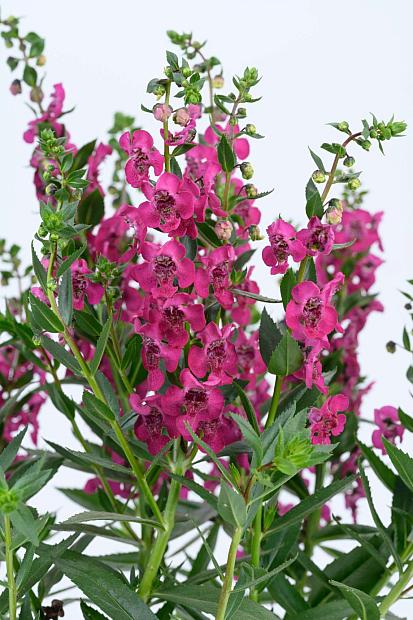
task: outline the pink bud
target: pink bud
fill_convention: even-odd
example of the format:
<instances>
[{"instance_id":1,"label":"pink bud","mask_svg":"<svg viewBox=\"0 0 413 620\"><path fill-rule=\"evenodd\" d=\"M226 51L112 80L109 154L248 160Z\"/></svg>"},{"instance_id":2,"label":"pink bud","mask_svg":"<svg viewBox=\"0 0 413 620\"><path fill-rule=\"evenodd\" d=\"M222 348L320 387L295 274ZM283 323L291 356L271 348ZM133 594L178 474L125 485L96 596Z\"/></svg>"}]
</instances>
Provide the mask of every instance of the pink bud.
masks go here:
<instances>
[{"instance_id":1,"label":"pink bud","mask_svg":"<svg viewBox=\"0 0 413 620\"><path fill-rule=\"evenodd\" d=\"M220 220L215 224L215 228L214 229L217 236L221 241L227 241L230 239L232 232L232 226L230 222L225 220Z\"/></svg>"},{"instance_id":2,"label":"pink bud","mask_svg":"<svg viewBox=\"0 0 413 620\"><path fill-rule=\"evenodd\" d=\"M16 79L11 83L10 87L10 91L13 96L14 94L14 96L22 93L22 88L20 80Z\"/></svg>"},{"instance_id":3,"label":"pink bud","mask_svg":"<svg viewBox=\"0 0 413 620\"><path fill-rule=\"evenodd\" d=\"M188 124L190 120L190 116L186 108L181 108L176 111L176 112L173 118L175 123L183 127L184 127Z\"/></svg>"},{"instance_id":4,"label":"pink bud","mask_svg":"<svg viewBox=\"0 0 413 620\"><path fill-rule=\"evenodd\" d=\"M161 103L154 105L153 112L155 119L161 122L164 122L168 120L172 113L172 107L166 104L159 104Z\"/></svg>"}]
</instances>

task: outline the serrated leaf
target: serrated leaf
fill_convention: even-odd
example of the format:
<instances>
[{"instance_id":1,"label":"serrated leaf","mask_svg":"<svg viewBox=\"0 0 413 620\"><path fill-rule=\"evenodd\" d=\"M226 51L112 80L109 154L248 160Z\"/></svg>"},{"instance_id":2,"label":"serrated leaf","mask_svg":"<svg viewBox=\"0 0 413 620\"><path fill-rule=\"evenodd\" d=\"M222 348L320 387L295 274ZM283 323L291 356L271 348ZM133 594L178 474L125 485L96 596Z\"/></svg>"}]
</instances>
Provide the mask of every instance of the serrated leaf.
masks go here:
<instances>
[{"instance_id":1,"label":"serrated leaf","mask_svg":"<svg viewBox=\"0 0 413 620\"><path fill-rule=\"evenodd\" d=\"M27 430L27 425L13 438L11 442L6 445L0 455L0 467L3 472L7 471L14 461L25 435Z\"/></svg>"},{"instance_id":2,"label":"serrated leaf","mask_svg":"<svg viewBox=\"0 0 413 620\"><path fill-rule=\"evenodd\" d=\"M108 620L106 616L104 616L99 612L88 605L83 601L81 601L80 605L84 620Z\"/></svg>"},{"instance_id":3,"label":"serrated leaf","mask_svg":"<svg viewBox=\"0 0 413 620\"><path fill-rule=\"evenodd\" d=\"M257 418L255 410L250 401L247 395L240 384L235 380L233 384L238 394L250 425L257 435L259 432L259 430Z\"/></svg>"},{"instance_id":4,"label":"serrated leaf","mask_svg":"<svg viewBox=\"0 0 413 620\"><path fill-rule=\"evenodd\" d=\"M91 414L100 417L109 422L115 420L115 415L108 405L107 405L95 396L88 391L84 391L82 396L84 406L89 412Z\"/></svg>"},{"instance_id":5,"label":"serrated leaf","mask_svg":"<svg viewBox=\"0 0 413 620\"><path fill-rule=\"evenodd\" d=\"M282 334L274 320L270 316L265 307L262 311L259 332L259 346L261 355L266 365L268 366L272 354L282 339Z\"/></svg>"},{"instance_id":6,"label":"serrated leaf","mask_svg":"<svg viewBox=\"0 0 413 620\"><path fill-rule=\"evenodd\" d=\"M263 453L260 437L255 429L244 418L237 414L231 412L231 416L239 427L241 431L247 445L250 446L255 453L257 458L258 464L261 464Z\"/></svg>"},{"instance_id":7,"label":"serrated leaf","mask_svg":"<svg viewBox=\"0 0 413 620\"><path fill-rule=\"evenodd\" d=\"M384 437L382 439L384 446L391 461L403 481L409 489L413 492L413 459L406 453L395 446Z\"/></svg>"},{"instance_id":8,"label":"serrated leaf","mask_svg":"<svg viewBox=\"0 0 413 620\"><path fill-rule=\"evenodd\" d=\"M10 513L10 517L13 527L35 546L39 546L39 540L36 525L36 521L30 509L23 504L20 504L17 509Z\"/></svg>"},{"instance_id":9,"label":"serrated leaf","mask_svg":"<svg viewBox=\"0 0 413 620\"><path fill-rule=\"evenodd\" d=\"M282 278L280 286L280 290L284 309L286 309L287 305L291 299L291 292L294 287L297 283L297 278L295 273L293 269L289 268L286 272Z\"/></svg>"},{"instance_id":10,"label":"serrated leaf","mask_svg":"<svg viewBox=\"0 0 413 620\"><path fill-rule=\"evenodd\" d=\"M57 277L58 277L62 276L69 267L82 255L86 248L86 246L84 245L77 249L68 257L62 262L57 271Z\"/></svg>"},{"instance_id":11,"label":"serrated leaf","mask_svg":"<svg viewBox=\"0 0 413 620\"><path fill-rule=\"evenodd\" d=\"M398 408L398 413L399 419L401 423L408 431L413 432L413 417L412 417L407 414L400 408Z\"/></svg>"},{"instance_id":12,"label":"serrated leaf","mask_svg":"<svg viewBox=\"0 0 413 620\"><path fill-rule=\"evenodd\" d=\"M93 511L86 511L73 515L64 521L56 524L60 526L81 523L86 523L92 521L102 521L129 522L144 524L154 527L162 529L161 525L156 521L152 519L141 518L134 515L126 514L120 514L115 512Z\"/></svg>"},{"instance_id":13,"label":"serrated leaf","mask_svg":"<svg viewBox=\"0 0 413 620\"><path fill-rule=\"evenodd\" d=\"M300 368L303 362L303 356L300 348L297 342L292 337L288 331L283 336L280 342L272 353L268 367L268 371L272 374L279 376L286 376L291 374Z\"/></svg>"},{"instance_id":14,"label":"serrated leaf","mask_svg":"<svg viewBox=\"0 0 413 620\"><path fill-rule=\"evenodd\" d=\"M396 477L391 469L387 467L383 461L378 457L372 449L366 446L366 445L359 441L358 443L363 455L366 459L373 470L378 477L392 493L394 491L396 484Z\"/></svg>"}]
</instances>

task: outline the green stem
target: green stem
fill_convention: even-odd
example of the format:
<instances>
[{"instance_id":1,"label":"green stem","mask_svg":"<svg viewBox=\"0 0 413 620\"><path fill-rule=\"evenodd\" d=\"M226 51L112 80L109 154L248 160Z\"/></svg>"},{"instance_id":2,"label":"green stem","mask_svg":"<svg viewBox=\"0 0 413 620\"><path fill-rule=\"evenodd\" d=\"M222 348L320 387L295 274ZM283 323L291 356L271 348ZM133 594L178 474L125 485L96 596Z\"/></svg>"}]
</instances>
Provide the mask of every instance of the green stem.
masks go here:
<instances>
[{"instance_id":1,"label":"green stem","mask_svg":"<svg viewBox=\"0 0 413 620\"><path fill-rule=\"evenodd\" d=\"M390 590L382 602L379 607L381 617L383 617L391 607L400 597L404 589L408 586L410 582L413 577L413 561L411 561L394 586Z\"/></svg>"},{"instance_id":2,"label":"green stem","mask_svg":"<svg viewBox=\"0 0 413 620\"><path fill-rule=\"evenodd\" d=\"M165 171L170 173L170 157L169 146L165 143L168 139L169 135L168 122L168 118L163 122L164 142L164 151ZM170 98L171 83L172 82L168 81L165 87L165 103L168 107Z\"/></svg>"},{"instance_id":3,"label":"green stem","mask_svg":"<svg viewBox=\"0 0 413 620\"><path fill-rule=\"evenodd\" d=\"M297 282L299 283L303 281L305 273L306 266L307 264L308 258L307 256L301 261L297 277Z\"/></svg>"},{"instance_id":4,"label":"green stem","mask_svg":"<svg viewBox=\"0 0 413 620\"><path fill-rule=\"evenodd\" d=\"M228 213L229 207L229 193L231 177L231 173L227 172L225 175L225 183L223 197L223 210Z\"/></svg>"},{"instance_id":5,"label":"green stem","mask_svg":"<svg viewBox=\"0 0 413 620\"><path fill-rule=\"evenodd\" d=\"M227 560L225 576L220 595L216 617L216 620L224 620L227 607L233 584L234 569L235 565L237 552L242 536L242 528L236 528L234 532L229 551Z\"/></svg>"},{"instance_id":6,"label":"green stem","mask_svg":"<svg viewBox=\"0 0 413 620\"><path fill-rule=\"evenodd\" d=\"M256 515L254 521L252 540L251 547L251 565L259 569L260 565L261 548L262 532L262 522L263 508L262 504L260 504ZM258 590L252 587L250 594L250 598L255 601L259 600L258 599Z\"/></svg>"},{"instance_id":7,"label":"green stem","mask_svg":"<svg viewBox=\"0 0 413 620\"><path fill-rule=\"evenodd\" d=\"M145 602L150 598L153 582L157 574L166 550L175 522L175 516L176 508L179 498L180 484L176 481L172 479L162 521L165 526L165 530L159 532L152 548L150 554L146 568L139 586L138 593Z\"/></svg>"},{"instance_id":8,"label":"green stem","mask_svg":"<svg viewBox=\"0 0 413 620\"><path fill-rule=\"evenodd\" d=\"M5 541L6 561L8 585L9 603L9 616L10 620L16 620L17 616L17 592L14 573L14 563L12 547L12 539L10 518L6 513L4 516L4 529Z\"/></svg>"},{"instance_id":9,"label":"green stem","mask_svg":"<svg viewBox=\"0 0 413 620\"><path fill-rule=\"evenodd\" d=\"M277 376L274 388L274 390L270 406L268 417L266 424L266 428L270 427L273 423L275 419L278 407L284 377L280 375L281 376Z\"/></svg>"}]
</instances>

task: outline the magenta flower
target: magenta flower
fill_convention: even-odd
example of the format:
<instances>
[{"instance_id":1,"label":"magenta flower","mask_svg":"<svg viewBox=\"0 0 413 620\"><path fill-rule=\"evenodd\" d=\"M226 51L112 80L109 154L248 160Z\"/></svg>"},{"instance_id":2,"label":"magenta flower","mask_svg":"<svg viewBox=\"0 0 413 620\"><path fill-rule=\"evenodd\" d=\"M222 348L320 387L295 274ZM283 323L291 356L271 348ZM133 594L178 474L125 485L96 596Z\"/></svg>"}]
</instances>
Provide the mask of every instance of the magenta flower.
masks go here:
<instances>
[{"instance_id":1,"label":"magenta flower","mask_svg":"<svg viewBox=\"0 0 413 620\"><path fill-rule=\"evenodd\" d=\"M309 348L304 351L304 363L302 367L292 375L293 378L304 381L307 388L309 389L315 386L321 393L326 394L328 393L328 389L325 383L322 373L322 366L318 356L319 356L322 346L318 340L313 347Z\"/></svg>"},{"instance_id":2,"label":"magenta flower","mask_svg":"<svg viewBox=\"0 0 413 620\"><path fill-rule=\"evenodd\" d=\"M135 331L142 335L142 361L143 367L148 371L147 384L149 391L156 391L161 388L165 380L164 373L160 367L162 361L165 367L168 372L174 372L177 367L181 353L180 349L173 348L165 345L161 342L157 336L156 328L150 324L140 325L135 322Z\"/></svg>"},{"instance_id":3,"label":"magenta flower","mask_svg":"<svg viewBox=\"0 0 413 620\"><path fill-rule=\"evenodd\" d=\"M206 444L216 453L219 453L224 447L233 443L242 438L238 427L233 420L225 416L219 416L221 417L205 421L201 421L198 426L198 433Z\"/></svg>"},{"instance_id":4,"label":"magenta flower","mask_svg":"<svg viewBox=\"0 0 413 620\"><path fill-rule=\"evenodd\" d=\"M86 277L92 273L89 269L85 260L83 259L78 259L72 263L71 267L72 277L73 299L73 307L77 310L83 310L85 296L87 297L88 301L91 305L98 304L104 295L104 289L102 285L92 282L90 278Z\"/></svg>"},{"instance_id":5,"label":"magenta flower","mask_svg":"<svg viewBox=\"0 0 413 620\"><path fill-rule=\"evenodd\" d=\"M338 244L354 242L349 249L352 253L356 253L368 251L373 244L377 243L380 249L383 249L378 232L378 227L383 216L383 212L379 212L375 214L371 214L367 211L360 209L351 210L347 209L343 212L342 222L335 227L335 240Z\"/></svg>"},{"instance_id":6,"label":"magenta flower","mask_svg":"<svg viewBox=\"0 0 413 620\"><path fill-rule=\"evenodd\" d=\"M177 111L173 118L176 123L182 127L183 129L173 134L170 131L165 143L170 146L175 146L190 142L195 138L196 132L196 122L201 116L200 106L192 104L190 104L187 109L183 108ZM164 132L161 128L161 135L165 140Z\"/></svg>"},{"instance_id":7,"label":"magenta flower","mask_svg":"<svg viewBox=\"0 0 413 620\"><path fill-rule=\"evenodd\" d=\"M299 262L306 256L306 250L302 242L297 239L296 231L292 225L279 218L267 228L267 232L271 246L266 246L263 250L262 254L263 260L266 265L271 267L271 274L282 274L286 272L288 268L288 259L291 255L294 261Z\"/></svg>"},{"instance_id":8,"label":"magenta flower","mask_svg":"<svg viewBox=\"0 0 413 620\"><path fill-rule=\"evenodd\" d=\"M248 157L250 150L249 143L246 138L241 137L233 139L233 149L238 159L244 160ZM215 125L215 128L222 133L224 133L227 137L232 138L239 133L239 125L232 126L228 122L225 128L218 124ZM208 127L205 132L204 137L206 143L215 146L219 141L219 137L211 127Z\"/></svg>"},{"instance_id":9,"label":"magenta flower","mask_svg":"<svg viewBox=\"0 0 413 620\"><path fill-rule=\"evenodd\" d=\"M100 143L96 148L93 154L89 157L88 162L87 178L89 182L86 192L90 193L96 189L98 189L101 195L104 196L104 192L102 187L99 181L99 169L101 165L108 155L112 154L112 149L110 145L106 144Z\"/></svg>"},{"instance_id":10,"label":"magenta flower","mask_svg":"<svg viewBox=\"0 0 413 620\"><path fill-rule=\"evenodd\" d=\"M222 412L224 404L224 398L220 390L199 382L191 373L188 369L184 369L181 373L180 378L182 389L174 385L169 387L166 392L161 398L162 410L164 414L175 418L176 428L185 440L191 440L191 436L185 425L189 424L195 433L199 432L199 427L202 422L206 423L219 418Z\"/></svg>"},{"instance_id":11,"label":"magenta flower","mask_svg":"<svg viewBox=\"0 0 413 620\"><path fill-rule=\"evenodd\" d=\"M307 228L302 230L297 233L297 238L304 245L309 256L316 256L319 254L328 254L331 252L334 242L335 237L333 227L329 225L322 224L318 217L314 216L310 218Z\"/></svg>"},{"instance_id":12,"label":"magenta flower","mask_svg":"<svg viewBox=\"0 0 413 620\"><path fill-rule=\"evenodd\" d=\"M308 418L310 422L311 440L313 444L331 444L331 435L336 436L340 435L343 431L346 423L346 415L338 412L347 410L349 405L349 401L347 397L340 394L327 398L321 408L310 408Z\"/></svg>"},{"instance_id":13,"label":"magenta flower","mask_svg":"<svg viewBox=\"0 0 413 620\"><path fill-rule=\"evenodd\" d=\"M338 322L338 315L336 310L330 303L332 297L338 287L343 282L344 276L340 273L336 278L328 283L322 290L312 281L305 281L296 285L292 290L292 298L288 304L286 310L286 321L287 325L291 330L293 337L299 341L312 343L315 340L323 340L328 347L327 335L334 330L343 331Z\"/></svg>"},{"instance_id":14,"label":"magenta flower","mask_svg":"<svg viewBox=\"0 0 413 620\"><path fill-rule=\"evenodd\" d=\"M192 346L189 352L188 359L188 363L189 367L195 376L202 378L209 372L208 383L224 385L232 382L234 377L237 373L237 357L235 347L231 340L233 333L233 326L229 324L220 329L214 322L210 322L198 336L202 343L202 347L196 346Z\"/></svg>"},{"instance_id":15,"label":"magenta flower","mask_svg":"<svg viewBox=\"0 0 413 620\"><path fill-rule=\"evenodd\" d=\"M360 478L358 478L355 483L354 487L345 493L345 505L347 509L351 510L353 521L355 524L357 521L357 515L358 505L359 501L365 497L365 493L364 488L362 482Z\"/></svg>"},{"instance_id":16,"label":"magenta flower","mask_svg":"<svg viewBox=\"0 0 413 620\"><path fill-rule=\"evenodd\" d=\"M144 402L137 394L133 394L129 397L129 401L132 408L138 415L134 428L135 435L140 440L146 443L151 454L156 455L168 442L170 438L164 431L167 429L167 424L165 421L165 417L162 411L160 402L161 396L157 395L147 397Z\"/></svg>"},{"instance_id":17,"label":"magenta flower","mask_svg":"<svg viewBox=\"0 0 413 620\"><path fill-rule=\"evenodd\" d=\"M169 346L182 349L188 341L189 336L186 326L187 322L193 332L198 332L204 329L205 325L204 305L194 303L195 296L184 293L178 293L158 303L158 307L150 310L149 314L150 322L156 326L158 335L160 339L167 342Z\"/></svg>"},{"instance_id":18,"label":"magenta flower","mask_svg":"<svg viewBox=\"0 0 413 620\"><path fill-rule=\"evenodd\" d=\"M153 167L155 176L159 176L162 172L164 160L163 157L153 145L153 138L147 131L141 130L134 130L132 137L129 131L125 132L119 139L119 146L130 156L125 167L125 173L128 183L133 187L140 188L143 182L148 181L149 175L149 168Z\"/></svg>"},{"instance_id":19,"label":"magenta flower","mask_svg":"<svg viewBox=\"0 0 413 620\"><path fill-rule=\"evenodd\" d=\"M123 205L117 210L115 215L102 221L99 226L98 232L91 245L93 246L96 254L101 254L113 262L119 262L124 263L129 261L135 256L146 236L147 231L146 227L142 222L137 208L127 205Z\"/></svg>"},{"instance_id":20,"label":"magenta flower","mask_svg":"<svg viewBox=\"0 0 413 620\"><path fill-rule=\"evenodd\" d=\"M65 91L62 84L60 83L54 85L54 90L51 96L50 102L45 112L40 116L29 122L29 128L23 133L23 138L26 143L32 143L34 142L38 132L38 127L48 123L56 133L57 137L61 137L65 134L65 129L63 124L57 122L57 119L62 115L65 96ZM67 134L68 140L70 136Z\"/></svg>"},{"instance_id":21,"label":"magenta flower","mask_svg":"<svg viewBox=\"0 0 413 620\"><path fill-rule=\"evenodd\" d=\"M200 258L204 267L197 270L195 276L195 288L198 294L203 298L207 298L209 294L209 286L211 285L214 293L217 300L224 309L231 309L234 302L234 297L230 289L231 285L230 275L232 270L233 263L236 257L233 247L228 245L213 249L207 256Z\"/></svg>"},{"instance_id":22,"label":"magenta flower","mask_svg":"<svg viewBox=\"0 0 413 620\"><path fill-rule=\"evenodd\" d=\"M251 308L255 303L255 299L242 295L235 295L236 302L231 311L231 318L241 326L245 326L250 323L251 315ZM255 294L259 294L260 290L257 282L251 279L251 276L254 269L254 266L249 267L245 279L236 287L240 290Z\"/></svg>"},{"instance_id":23,"label":"magenta flower","mask_svg":"<svg viewBox=\"0 0 413 620\"><path fill-rule=\"evenodd\" d=\"M182 244L175 240L171 240L160 246L147 242L142 245L141 253L146 262L136 265L132 274L134 279L138 282L143 290L151 293L156 297L171 297L177 290L177 286L174 285L174 280L182 288L186 288L193 284L195 276L195 270L194 263L189 259L185 257L185 248Z\"/></svg>"},{"instance_id":24,"label":"magenta flower","mask_svg":"<svg viewBox=\"0 0 413 620\"><path fill-rule=\"evenodd\" d=\"M181 179L177 176L171 173L165 172L159 178L155 186L148 183L143 183L142 190L148 200L139 206L139 211L144 222L148 226L159 229L164 232L176 231L183 220L187 220L193 217L195 205L195 196L192 190L193 182L190 187L188 179ZM178 233L173 236L180 236Z\"/></svg>"},{"instance_id":25,"label":"magenta flower","mask_svg":"<svg viewBox=\"0 0 413 620\"><path fill-rule=\"evenodd\" d=\"M374 430L372 436L372 441L374 448L381 449L382 454L386 454L386 450L383 444L382 438L384 437L391 443L395 444L397 438L402 441L404 430L403 426L400 423L397 409L392 406L388 405L374 410L374 419L375 423L378 427L378 429Z\"/></svg>"},{"instance_id":26,"label":"magenta flower","mask_svg":"<svg viewBox=\"0 0 413 620\"><path fill-rule=\"evenodd\" d=\"M368 291L374 284L376 280L375 273L378 267L383 264L383 260L372 254L368 254L365 256L360 258L357 262L353 271L348 279L348 288L349 294L358 290Z\"/></svg>"}]
</instances>

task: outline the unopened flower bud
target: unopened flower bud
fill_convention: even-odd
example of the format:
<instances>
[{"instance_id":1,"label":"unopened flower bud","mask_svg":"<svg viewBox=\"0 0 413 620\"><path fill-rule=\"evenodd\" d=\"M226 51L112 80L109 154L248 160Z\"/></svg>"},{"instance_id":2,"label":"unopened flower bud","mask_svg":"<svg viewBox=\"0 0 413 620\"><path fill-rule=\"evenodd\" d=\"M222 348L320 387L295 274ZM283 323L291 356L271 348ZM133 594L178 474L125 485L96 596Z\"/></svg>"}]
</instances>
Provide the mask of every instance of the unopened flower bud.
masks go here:
<instances>
[{"instance_id":1,"label":"unopened flower bud","mask_svg":"<svg viewBox=\"0 0 413 620\"><path fill-rule=\"evenodd\" d=\"M213 87L217 89L220 89L224 87L224 79L222 75L218 75L214 77L212 83L213 83Z\"/></svg>"},{"instance_id":2,"label":"unopened flower bud","mask_svg":"<svg viewBox=\"0 0 413 620\"><path fill-rule=\"evenodd\" d=\"M186 78L190 77L192 73L192 69L189 67L183 67L182 70L182 75Z\"/></svg>"},{"instance_id":3,"label":"unopened flower bud","mask_svg":"<svg viewBox=\"0 0 413 620\"><path fill-rule=\"evenodd\" d=\"M32 338L32 343L33 341L34 346L37 346L36 347L41 345L41 340L39 336L34 335Z\"/></svg>"},{"instance_id":4,"label":"unopened flower bud","mask_svg":"<svg viewBox=\"0 0 413 620\"><path fill-rule=\"evenodd\" d=\"M247 116L247 112L246 108L242 107L240 108L238 108L237 115L240 118L245 118Z\"/></svg>"},{"instance_id":5,"label":"unopened flower bud","mask_svg":"<svg viewBox=\"0 0 413 620\"><path fill-rule=\"evenodd\" d=\"M42 54L37 58L36 64L38 65L36 66L44 66L46 63L46 56Z\"/></svg>"},{"instance_id":6,"label":"unopened flower bud","mask_svg":"<svg viewBox=\"0 0 413 620\"><path fill-rule=\"evenodd\" d=\"M46 186L45 191L46 195L50 196L55 194L54 193L57 191L58 187L55 184L51 183L50 184Z\"/></svg>"},{"instance_id":7,"label":"unopened flower bud","mask_svg":"<svg viewBox=\"0 0 413 620\"><path fill-rule=\"evenodd\" d=\"M347 155L343 161L343 165L347 167L352 167L355 163L355 158Z\"/></svg>"},{"instance_id":8,"label":"unopened flower bud","mask_svg":"<svg viewBox=\"0 0 413 620\"><path fill-rule=\"evenodd\" d=\"M404 306L405 309L410 311L412 308L412 304L410 303L406 303Z\"/></svg>"},{"instance_id":9,"label":"unopened flower bud","mask_svg":"<svg viewBox=\"0 0 413 620\"><path fill-rule=\"evenodd\" d=\"M337 126L340 131L348 131L349 127L349 125L347 121L343 121L337 124L339 125Z\"/></svg>"},{"instance_id":10,"label":"unopened flower bud","mask_svg":"<svg viewBox=\"0 0 413 620\"><path fill-rule=\"evenodd\" d=\"M8 38L7 40L6 38L5 43L6 48L11 48L13 47L13 43Z\"/></svg>"},{"instance_id":11,"label":"unopened flower bud","mask_svg":"<svg viewBox=\"0 0 413 620\"><path fill-rule=\"evenodd\" d=\"M240 164L240 169L243 179L248 180L252 178L254 174L254 170L252 164L249 162L244 162Z\"/></svg>"},{"instance_id":12,"label":"unopened flower bud","mask_svg":"<svg viewBox=\"0 0 413 620\"><path fill-rule=\"evenodd\" d=\"M192 88L188 89L187 90L185 96L187 102L192 104L196 104L201 103L202 99L201 93L197 90Z\"/></svg>"},{"instance_id":13,"label":"unopened flower bud","mask_svg":"<svg viewBox=\"0 0 413 620\"><path fill-rule=\"evenodd\" d=\"M153 108L153 114L156 120L163 122L167 121L168 119L171 115L173 110L172 109L170 105L158 103Z\"/></svg>"},{"instance_id":14,"label":"unopened flower bud","mask_svg":"<svg viewBox=\"0 0 413 620\"><path fill-rule=\"evenodd\" d=\"M56 232L52 232L50 235L50 239L53 243L54 242L58 241L59 237L59 236Z\"/></svg>"},{"instance_id":15,"label":"unopened flower bud","mask_svg":"<svg viewBox=\"0 0 413 620\"><path fill-rule=\"evenodd\" d=\"M371 146L371 142L368 140L362 140L360 143L363 149L369 151Z\"/></svg>"},{"instance_id":16,"label":"unopened flower bud","mask_svg":"<svg viewBox=\"0 0 413 620\"><path fill-rule=\"evenodd\" d=\"M227 241L231 238L232 230L232 226L230 222L226 220L219 220L215 225L214 229L217 236L221 241Z\"/></svg>"},{"instance_id":17,"label":"unopened flower bud","mask_svg":"<svg viewBox=\"0 0 413 620\"><path fill-rule=\"evenodd\" d=\"M245 128L246 135L253 136L257 133L255 125L251 124L247 124Z\"/></svg>"},{"instance_id":18,"label":"unopened flower bud","mask_svg":"<svg viewBox=\"0 0 413 620\"><path fill-rule=\"evenodd\" d=\"M31 89L30 94L30 100L36 103L41 103L44 97L44 94L42 90L39 86L35 86Z\"/></svg>"},{"instance_id":19,"label":"unopened flower bud","mask_svg":"<svg viewBox=\"0 0 413 620\"><path fill-rule=\"evenodd\" d=\"M396 343L393 341L388 341L386 345L386 348L389 353L395 353L396 349Z\"/></svg>"},{"instance_id":20,"label":"unopened flower bud","mask_svg":"<svg viewBox=\"0 0 413 620\"><path fill-rule=\"evenodd\" d=\"M372 128L370 130L370 136L372 139L376 139L378 137L378 133L376 129Z\"/></svg>"},{"instance_id":21,"label":"unopened flower bud","mask_svg":"<svg viewBox=\"0 0 413 620\"><path fill-rule=\"evenodd\" d=\"M246 185L245 186L245 190L247 197L247 198L252 199L256 197L258 193L258 191L254 184L248 184Z\"/></svg>"},{"instance_id":22,"label":"unopened flower bud","mask_svg":"<svg viewBox=\"0 0 413 620\"><path fill-rule=\"evenodd\" d=\"M165 93L165 88L163 85L159 84L159 85L155 87L154 91L153 91L155 95L158 99L162 97Z\"/></svg>"},{"instance_id":23,"label":"unopened flower bud","mask_svg":"<svg viewBox=\"0 0 413 620\"><path fill-rule=\"evenodd\" d=\"M407 127L407 123L399 121L401 122L394 122L389 125L389 128L391 132L392 136L398 135L404 132Z\"/></svg>"},{"instance_id":24,"label":"unopened flower bud","mask_svg":"<svg viewBox=\"0 0 413 620\"><path fill-rule=\"evenodd\" d=\"M262 235L260 230L258 226L254 225L253 225L249 227L249 236L252 242L253 241L258 241L264 239L264 236Z\"/></svg>"},{"instance_id":25,"label":"unopened flower bud","mask_svg":"<svg viewBox=\"0 0 413 620\"><path fill-rule=\"evenodd\" d=\"M326 212L326 219L328 224L332 225L336 225L341 223L342 219L343 210L341 207L335 206L329 206Z\"/></svg>"},{"instance_id":26,"label":"unopened flower bud","mask_svg":"<svg viewBox=\"0 0 413 620\"><path fill-rule=\"evenodd\" d=\"M43 225L41 223L38 229L38 233L37 231L38 236L42 238L46 236L47 232L47 231Z\"/></svg>"},{"instance_id":27,"label":"unopened flower bud","mask_svg":"<svg viewBox=\"0 0 413 620\"><path fill-rule=\"evenodd\" d=\"M353 191L358 189L361 185L361 181L357 178L352 178L348 183L348 188Z\"/></svg>"},{"instance_id":28,"label":"unopened flower bud","mask_svg":"<svg viewBox=\"0 0 413 620\"><path fill-rule=\"evenodd\" d=\"M321 170L315 170L312 174L312 178L315 183L324 183L326 179L326 177L325 173Z\"/></svg>"},{"instance_id":29,"label":"unopened flower bud","mask_svg":"<svg viewBox=\"0 0 413 620\"><path fill-rule=\"evenodd\" d=\"M170 66L166 66L164 69L164 73L167 78L172 78L173 74L173 71L171 67Z\"/></svg>"},{"instance_id":30,"label":"unopened flower bud","mask_svg":"<svg viewBox=\"0 0 413 620\"><path fill-rule=\"evenodd\" d=\"M57 289L57 283L56 279L53 278L47 281L47 289L53 292L54 291ZM53 234L55 234L56 233L52 233L52 235L50 236L52 239Z\"/></svg>"},{"instance_id":31,"label":"unopened flower bud","mask_svg":"<svg viewBox=\"0 0 413 620\"><path fill-rule=\"evenodd\" d=\"M0 511L7 514L14 511L17 507L19 503L19 499L20 499L15 490L11 489L1 488L0 491Z\"/></svg>"},{"instance_id":32,"label":"unopened flower bud","mask_svg":"<svg viewBox=\"0 0 413 620\"><path fill-rule=\"evenodd\" d=\"M10 91L13 96L14 94L14 96L22 93L22 88L21 81L17 79L14 79L10 86Z\"/></svg>"},{"instance_id":33,"label":"unopened flower bud","mask_svg":"<svg viewBox=\"0 0 413 620\"><path fill-rule=\"evenodd\" d=\"M190 120L190 116L186 108L179 108L175 113L173 117L174 122L179 125L183 127L184 127L188 124Z\"/></svg>"}]
</instances>

